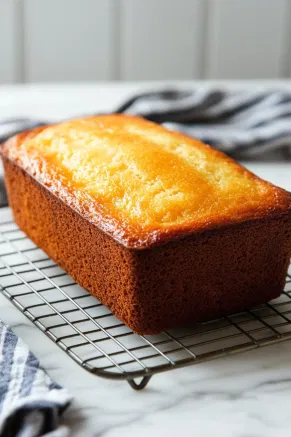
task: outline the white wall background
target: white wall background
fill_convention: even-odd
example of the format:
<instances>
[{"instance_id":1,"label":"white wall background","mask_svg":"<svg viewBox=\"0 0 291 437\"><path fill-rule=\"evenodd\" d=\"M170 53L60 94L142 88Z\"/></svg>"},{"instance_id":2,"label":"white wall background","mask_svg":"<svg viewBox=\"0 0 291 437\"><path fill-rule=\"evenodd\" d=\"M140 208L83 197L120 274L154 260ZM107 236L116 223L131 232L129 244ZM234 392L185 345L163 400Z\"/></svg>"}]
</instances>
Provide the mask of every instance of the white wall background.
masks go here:
<instances>
[{"instance_id":1,"label":"white wall background","mask_svg":"<svg viewBox=\"0 0 291 437\"><path fill-rule=\"evenodd\" d=\"M291 77L291 0L0 0L0 83L113 80L187 79L203 78L222 79L274 78Z\"/></svg>"}]
</instances>

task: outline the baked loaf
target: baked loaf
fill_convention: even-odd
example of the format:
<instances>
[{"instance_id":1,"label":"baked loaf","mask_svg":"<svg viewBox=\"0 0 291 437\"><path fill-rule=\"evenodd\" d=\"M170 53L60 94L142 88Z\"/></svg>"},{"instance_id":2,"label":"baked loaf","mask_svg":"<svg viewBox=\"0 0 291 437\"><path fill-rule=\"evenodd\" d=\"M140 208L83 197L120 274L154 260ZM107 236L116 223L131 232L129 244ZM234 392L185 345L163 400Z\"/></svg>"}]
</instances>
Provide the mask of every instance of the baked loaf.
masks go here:
<instances>
[{"instance_id":1,"label":"baked loaf","mask_svg":"<svg viewBox=\"0 0 291 437\"><path fill-rule=\"evenodd\" d=\"M155 124L136 117L120 115L108 115L77 119L19 134L2 144L2 155L9 201L16 222L23 231L82 286L114 312L116 316L137 333L150 334L181 324L217 317L261 303L278 296L284 288L286 274L291 253L291 194L260 179L226 156L199 141L178 133L171 132Z\"/></svg>"}]
</instances>

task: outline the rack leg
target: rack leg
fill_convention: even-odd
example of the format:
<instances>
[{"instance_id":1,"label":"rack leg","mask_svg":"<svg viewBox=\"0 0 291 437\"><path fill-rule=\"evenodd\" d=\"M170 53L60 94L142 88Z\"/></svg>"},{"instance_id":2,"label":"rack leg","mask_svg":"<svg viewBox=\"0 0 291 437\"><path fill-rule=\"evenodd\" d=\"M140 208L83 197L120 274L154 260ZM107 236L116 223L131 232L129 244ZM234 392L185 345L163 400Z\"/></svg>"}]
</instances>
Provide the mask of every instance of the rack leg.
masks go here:
<instances>
[{"instance_id":1,"label":"rack leg","mask_svg":"<svg viewBox=\"0 0 291 437\"><path fill-rule=\"evenodd\" d=\"M140 382L141 383L136 383L134 379L130 380L128 380L129 385L135 390L139 391L145 388L151 378L151 376L144 376Z\"/></svg>"}]
</instances>

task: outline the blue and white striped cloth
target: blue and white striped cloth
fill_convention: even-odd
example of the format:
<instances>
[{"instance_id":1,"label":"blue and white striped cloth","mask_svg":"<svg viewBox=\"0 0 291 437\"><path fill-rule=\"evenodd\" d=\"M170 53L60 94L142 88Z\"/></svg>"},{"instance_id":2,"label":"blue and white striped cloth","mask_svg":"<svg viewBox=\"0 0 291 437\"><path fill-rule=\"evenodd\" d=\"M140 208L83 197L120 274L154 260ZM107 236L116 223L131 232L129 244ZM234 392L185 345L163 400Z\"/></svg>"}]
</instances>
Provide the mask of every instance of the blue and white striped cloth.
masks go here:
<instances>
[{"instance_id":1,"label":"blue and white striped cloth","mask_svg":"<svg viewBox=\"0 0 291 437\"><path fill-rule=\"evenodd\" d=\"M33 355L24 342L13 333L11 329L0 321L0 437L37 437L41 436L50 437L65 437L69 436L69 432L68 428L60 425L60 417L71 401L71 397L66 389L53 382L40 366L38 359Z\"/></svg>"}]
</instances>

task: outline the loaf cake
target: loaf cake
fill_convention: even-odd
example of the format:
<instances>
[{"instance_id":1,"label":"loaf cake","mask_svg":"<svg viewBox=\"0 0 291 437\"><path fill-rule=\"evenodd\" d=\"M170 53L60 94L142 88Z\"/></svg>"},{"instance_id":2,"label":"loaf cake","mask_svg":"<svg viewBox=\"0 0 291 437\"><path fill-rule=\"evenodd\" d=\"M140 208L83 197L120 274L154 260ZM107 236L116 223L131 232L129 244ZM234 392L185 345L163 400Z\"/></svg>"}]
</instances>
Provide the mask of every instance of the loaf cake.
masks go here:
<instances>
[{"instance_id":1,"label":"loaf cake","mask_svg":"<svg viewBox=\"0 0 291 437\"><path fill-rule=\"evenodd\" d=\"M280 295L283 289L291 252L291 194L260 179L230 158L199 141L137 117L121 115L105 115L72 120L18 134L3 144L1 150L9 201L16 222L27 235L82 286L98 299L135 332L145 334L153 334L174 326L215 318L265 302Z\"/></svg>"}]
</instances>

